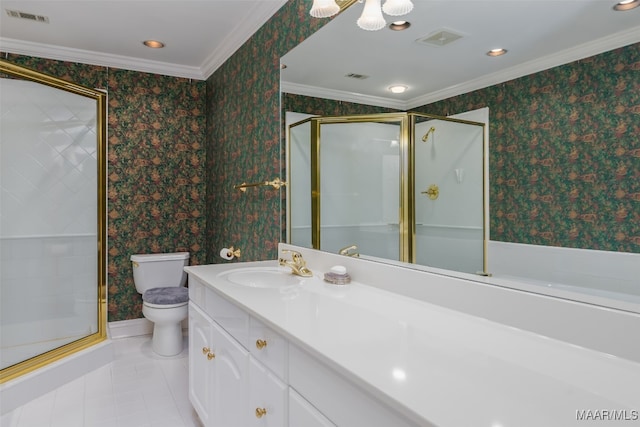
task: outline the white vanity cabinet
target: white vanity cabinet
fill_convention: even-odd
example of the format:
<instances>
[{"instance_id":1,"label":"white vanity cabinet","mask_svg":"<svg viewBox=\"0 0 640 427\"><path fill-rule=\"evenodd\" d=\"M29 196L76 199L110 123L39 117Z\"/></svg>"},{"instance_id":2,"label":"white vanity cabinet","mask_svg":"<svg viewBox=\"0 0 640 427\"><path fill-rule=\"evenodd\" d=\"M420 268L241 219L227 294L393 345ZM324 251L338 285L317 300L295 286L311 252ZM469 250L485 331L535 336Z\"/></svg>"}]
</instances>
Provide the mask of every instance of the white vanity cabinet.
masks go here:
<instances>
[{"instance_id":1,"label":"white vanity cabinet","mask_svg":"<svg viewBox=\"0 0 640 427\"><path fill-rule=\"evenodd\" d=\"M190 302L189 311L189 329L192 333L190 337L189 350L190 367L189 372L189 393L191 401L205 426L245 426L248 413L245 403L249 388L249 358L247 350L213 321L194 304Z\"/></svg>"},{"instance_id":2,"label":"white vanity cabinet","mask_svg":"<svg viewBox=\"0 0 640 427\"><path fill-rule=\"evenodd\" d=\"M296 426L305 427L334 427L336 426L317 409L310 404L307 400L294 390L290 388L289 395L289 425L292 427Z\"/></svg>"},{"instance_id":3,"label":"white vanity cabinet","mask_svg":"<svg viewBox=\"0 0 640 427\"><path fill-rule=\"evenodd\" d=\"M251 330L253 341L249 341L249 315L225 300L195 280L190 281L189 325L189 398L205 427L245 427L249 426L280 427L287 425L288 387L282 378L285 369L286 341L254 319ZM237 335L231 336L223 325ZM274 367L275 372L266 366Z\"/></svg>"},{"instance_id":4,"label":"white vanity cabinet","mask_svg":"<svg viewBox=\"0 0 640 427\"><path fill-rule=\"evenodd\" d=\"M289 343L288 339L239 307L231 303L211 288L194 277L190 277L189 330L189 395L193 406L205 427L362 427L407 427L414 426L403 417L366 393L310 354Z\"/></svg>"}]
</instances>

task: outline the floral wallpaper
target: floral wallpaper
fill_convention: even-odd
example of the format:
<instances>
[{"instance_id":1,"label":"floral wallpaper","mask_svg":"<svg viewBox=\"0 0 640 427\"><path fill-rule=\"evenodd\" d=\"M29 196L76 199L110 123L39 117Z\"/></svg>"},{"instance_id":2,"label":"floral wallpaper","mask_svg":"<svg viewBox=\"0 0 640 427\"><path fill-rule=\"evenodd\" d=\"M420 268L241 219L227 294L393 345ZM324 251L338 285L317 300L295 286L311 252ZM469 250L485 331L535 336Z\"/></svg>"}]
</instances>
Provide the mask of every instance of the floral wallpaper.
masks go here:
<instances>
[{"instance_id":1,"label":"floral wallpaper","mask_svg":"<svg viewBox=\"0 0 640 427\"><path fill-rule=\"evenodd\" d=\"M280 141L280 102L279 83L280 57L298 44L328 21L309 18L309 1L293 0L287 3L207 80L208 97L207 102L207 241L208 261L213 263L224 262L218 255L221 248L233 246L242 250L241 258L233 261L273 259L277 253L277 244L284 239L281 230L283 222L285 189L276 190L271 187L254 187L242 192L232 187L237 184L270 181L277 177L284 179L281 168L285 154Z\"/></svg>"},{"instance_id":2,"label":"floral wallpaper","mask_svg":"<svg viewBox=\"0 0 640 427\"><path fill-rule=\"evenodd\" d=\"M395 112L399 110L382 107L333 100L292 94L282 93L283 116L286 111L310 114L330 116L331 115L349 115L372 114Z\"/></svg>"},{"instance_id":3,"label":"floral wallpaper","mask_svg":"<svg viewBox=\"0 0 640 427\"><path fill-rule=\"evenodd\" d=\"M281 103L279 91L279 58L329 21L309 18L307 0L290 0L205 82L10 54L7 60L88 86L109 90L108 146L108 274L109 321L141 318L141 300L133 285L129 256L134 253L190 250L192 264L223 262L218 255L221 248L233 245L243 251L239 262L274 258L284 225L284 191L265 187L250 188L243 194L233 185L283 178L284 152L280 131L281 108L297 108L308 101L288 95ZM422 107L415 110L442 116L483 107L490 108L490 155L491 239L502 241L631 252L640 252L640 78L640 44L633 45ZM329 108L356 108L334 105Z\"/></svg>"},{"instance_id":4,"label":"floral wallpaper","mask_svg":"<svg viewBox=\"0 0 640 427\"><path fill-rule=\"evenodd\" d=\"M142 318L141 307L142 301L133 284L130 255L136 253L191 251L191 264L200 264L206 260L205 235L205 148L204 143L206 86L204 82L196 82L184 79L103 67L8 54L9 61L67 80L108 91L108 148L107 212L108 321Z\"/></svg>"},{"instance_id":5,"label":"floral wallpaper","mask_svg":"<svg viewBox=\"0 0 640 427\"><path fill-rule=\"evenodd\" d=\"M490 110L490 231L492 240L533 244L640 253L640 77L640 42L632 45L416 109L426 113L445 115L486 107Z\"/></svg>"},{"instance_id":6,"label":"floral wallpaper","mask_svg":"<svg viewBox=\"0 0 640 427\"><path fill-rule=\"evenodd\" d=\"M640 43L415 109L426 113L445 115L486 107L490 108L490 216L491 238L500 241L630 252L640 252L640 80L636 77L640 66ZM220 176L209 178L242 182L251 178L270 179L278 173L277 162L283 163L284 144L277 145L274 138L277 106L273 98L278 89L277 57L301 40L315 22L302 16L305 6L299 1L291 1L207 82L212 92L227 91L207 113L219 129L209 134L212 139L208 148L225 151ZM273 258L275 246L281 235L283 216L278 225L278 203L284 216L285 202L264 188L242 195L229 191L230 181L224 190L210 192L209 205L223 210L221 222L211 217L210 240L220 246L223 240L249 247L248 259ZM312 113L345 114L333 101L284 95L282 107L287 110ZM231 79L238 90L223 89L223 82ZM266 200L260 212L249 204ZM232 128L234 141L224 140ZM237 139L243 137L248 141L244 148ZM232 125L216 118L231 118Z\"/></svg>"}]
</instances>

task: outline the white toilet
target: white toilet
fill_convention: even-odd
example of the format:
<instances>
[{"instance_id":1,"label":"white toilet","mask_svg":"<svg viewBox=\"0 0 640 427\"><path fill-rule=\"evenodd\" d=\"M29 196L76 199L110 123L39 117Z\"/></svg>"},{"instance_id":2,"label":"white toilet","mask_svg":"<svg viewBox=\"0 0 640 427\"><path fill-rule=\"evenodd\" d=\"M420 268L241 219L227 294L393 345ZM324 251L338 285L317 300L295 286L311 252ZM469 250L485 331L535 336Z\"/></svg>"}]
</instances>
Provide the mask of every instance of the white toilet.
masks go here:
<instances>
[{"instance_id":1,"label":"white toilet","mask_svg":"<svg viewBox=\"0 0 640 427\"><path fill-rule=\"evenodd\" d=\"M183 350L182 327L181 322L188 316L188 289L184 287L187 275L183 268L187 265L190 255L187 251L176 253L152 254L135 254L130 257L133 268L133 276L136 289L142 295L143 301L142 314L150 321L154 323L152 346L154 352L163 356L173 356L179 354Z\"/></svg>"}]
</instances>

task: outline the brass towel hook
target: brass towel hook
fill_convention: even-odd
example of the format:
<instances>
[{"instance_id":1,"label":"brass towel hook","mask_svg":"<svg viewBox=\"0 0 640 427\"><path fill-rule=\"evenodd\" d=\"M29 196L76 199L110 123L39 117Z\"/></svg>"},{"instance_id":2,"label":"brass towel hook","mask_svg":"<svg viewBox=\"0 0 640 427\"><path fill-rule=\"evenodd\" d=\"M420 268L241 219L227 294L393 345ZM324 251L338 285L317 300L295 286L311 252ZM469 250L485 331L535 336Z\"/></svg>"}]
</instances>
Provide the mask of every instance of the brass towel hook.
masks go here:
<instances>
[{"instance_id":1,"label":"brass towel hook","mask_svg":"<svg viewBox=\"0 0 640 427\"><path fill-rule=\"evenodd\" d=\"M265 186L270 186L275 189L279 189L288 184L284 181L283 181L278 177L271 181L266 181L254 183L243 183L238 185L234 185L234 189L238 189L243 192L246 192L246 188L250 187Z\"/></svg>"}]
</instances>

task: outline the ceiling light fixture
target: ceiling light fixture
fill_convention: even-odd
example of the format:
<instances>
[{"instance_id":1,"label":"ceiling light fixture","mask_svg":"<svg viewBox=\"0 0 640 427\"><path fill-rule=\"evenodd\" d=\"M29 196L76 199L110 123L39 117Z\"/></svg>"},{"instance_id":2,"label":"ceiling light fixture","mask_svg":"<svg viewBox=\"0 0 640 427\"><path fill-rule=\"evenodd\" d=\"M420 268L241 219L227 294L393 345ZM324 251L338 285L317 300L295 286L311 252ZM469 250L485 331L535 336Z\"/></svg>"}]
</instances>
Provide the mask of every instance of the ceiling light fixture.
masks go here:
<instances>
[{"instance_id":1,"label":"ceiling light fixture","mask_svg":"<svg viewBox=\"0 0 640 427\"><path fill-rule=\"evenodd\" d=\"M382 7L383 11L388 15L393 16L401 16L409 13L413 8L413 3L409 0L387 0Z\"/></svg>"},{"instance_id":2,"label":"ceiling light fixture","mask_svg":"<svg viewBox=\"0 0 640 427\"><path fill-rule=\"evenodd\" d=\"M393 85L388 88L392 93L401 94L399 93L404 93L408 88L407 86L403 85Z\"/></svg>"},{"instance_id":3,"label":"ceiling light fixture","mask_svg":"<svg viewBox=\"0 0 640 427\"><path fill-rule=\"evenodd\" d=\"M394 21L396 22L392 22L389 26L389 30L390 29L394 31L401 31L406 29L410 27L411 23L407 21Z\"/></svg>"},{"instance_id":4,"label":"ceiling light fixture","mask_svg":"<svg viewBox=\"0 0 640 427\"><path fill-rule=\"evenodd\" d=\"M332 16L336 14L341 10L337 3L333 0L314 0L310 13L311 16L317 18L326 18Z\"/></svg>"},{"instance_id":5,"label":"ceiling light fixture","mask_svg":"<svg viewBox=\"0 0 640 427\"><path fill-rule=\"evenodd\" d=\"M640 6L640 0L622 0L624 1L619 1L613 8L614 10L619 11L625 11L633 9L639 6Z\"/></svg>"},{"instance_id":6,"label":"ceiling light fixture","mask_svg":"<svg viewBox=\"0 0 640 427\"><path fill-rule=\"evenodd\" d=\"M500 48L495 48L497 49L493 49L487 52L486 55L494 57L501 56L507 53L508 52L506 49Z\"/></svg>"},{"instance_id":7,"label":"ceiling light fixture","mask_svg":"<svg viewBox=\"0 0 640 427\"><path fill-rule=\"evenodd\" d=\"M407 14L412 10L414 6L411 0L387 0L381 7L381 0L364 0L365 4L362 14L357 21L358 26L363 29L369 31L376 31L386 27L386 22L382 12L392 16L399 16ZM336 14L341 10L335 0L314 0L310 11L310 15L317 18L326 18ZM398 29L404 29L408 27L407 27Z\"/></svg>"},{"instance_id":8,"label":"ceiling light fixture","mask_svg":"<svg viewBox=\"0 0 640 427\"><path fill-rule=\"evenodd\" d=\"M386 22L383 16L381 7L380 0L366 0L364 8L361 16L357 21L357 25L362 29L369 31L376 31L381 29L386 26Z\"/></svg>"},{"instance_id":9,"label":"ceiling light fixture","mask_svg":"<svg viewBox=\"0 0 640 427\"><path fill-rule=\"evenodd\" d=\"M157 49L165 47L165 44L162 42L155 40L146 40L142 42L146 47Z\"/></svg>"}]
</instances>

